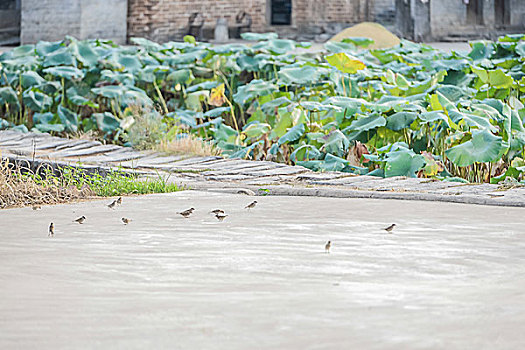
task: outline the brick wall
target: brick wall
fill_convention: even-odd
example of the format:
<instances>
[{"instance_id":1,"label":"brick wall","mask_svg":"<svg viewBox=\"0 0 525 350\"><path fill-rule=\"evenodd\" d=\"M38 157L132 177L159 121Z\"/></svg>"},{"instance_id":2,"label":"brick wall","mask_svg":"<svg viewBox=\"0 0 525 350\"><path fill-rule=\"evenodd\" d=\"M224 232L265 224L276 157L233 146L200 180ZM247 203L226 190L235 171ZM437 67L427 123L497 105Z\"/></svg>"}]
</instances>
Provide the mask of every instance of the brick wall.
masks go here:
<instances>
[{"instance_id":1,"label":"brick wall","mask_svg":"<svg viewBox=\"0 0 525 350\"><path fill-rule=\"evenodd\" d=\"M248 12L252 18L252 30L258 32L272 31L285 32L301 32L304 28L319 27L329 23L352 24L367 20L373 20L385 13L394 13L394 0L292 0L292 25L286 27L270 26L268 22L269 17L269 0L128 0L128 38L136 36L143 37L158 41L180 39L186 30L189 16L194 12L201 12L206 18L205 27L214 28L217 18L227 18L229 25L234 25L236 14L242 10Z\"/></svg>"},{"instance_id":2,"label":"brick wall","mask_svg":"<svg viewBox=\"0 0 525 350\"><path fill-rule=\"evenodd\" d=\"M214 28L217 18L226 18L229 24L234 24L236 15L239 11L243 10L250 13L253 22L252 29L258 31L262 31L266 23L266 0L156 0L128 0L128 38L136 36L143 37L159 41L164 41L176 39L183 35L187 27L189 16L194 12L199 12L205 16L205 27Z\"/></svg>"}]
</instances>

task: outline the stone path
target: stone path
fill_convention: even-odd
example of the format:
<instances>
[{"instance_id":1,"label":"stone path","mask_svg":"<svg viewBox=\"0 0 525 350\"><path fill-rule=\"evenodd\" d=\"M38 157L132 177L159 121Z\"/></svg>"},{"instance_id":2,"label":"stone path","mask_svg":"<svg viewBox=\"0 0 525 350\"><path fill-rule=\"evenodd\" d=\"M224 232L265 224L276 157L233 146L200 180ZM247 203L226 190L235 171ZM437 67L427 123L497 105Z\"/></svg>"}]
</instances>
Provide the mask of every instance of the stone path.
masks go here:
<instances>
[{"instance_id":1,"label":"stone path","mask_svg":"<svg viewBox=\"0 0 525 350\"><path fill-rule=\"evenodd\" d=\"M119 167L145 175L169 174L169 181L186 185L193 189L232 192L236 192L241 188L250 190L257 194L390 199L423 200L489 205L525 207L525 187L503 188L497 185L485 184L467 184L437 181L430 179L395 177L386 179L369 176L361 176L339 172L331 172L317 173L300 166L293 166L265 161L249 161L238 159L231 159L214 156L202 157L167 156L152 152L139 152L129 148L112 145L104 145L97 141L65 139L45 134L0 131L0 150L2 157L14 161L25 163L34 170L40 166L45 165L56 167L66 164L80 166L90 171L106 172Z\"/></svg>"}]
</instances>

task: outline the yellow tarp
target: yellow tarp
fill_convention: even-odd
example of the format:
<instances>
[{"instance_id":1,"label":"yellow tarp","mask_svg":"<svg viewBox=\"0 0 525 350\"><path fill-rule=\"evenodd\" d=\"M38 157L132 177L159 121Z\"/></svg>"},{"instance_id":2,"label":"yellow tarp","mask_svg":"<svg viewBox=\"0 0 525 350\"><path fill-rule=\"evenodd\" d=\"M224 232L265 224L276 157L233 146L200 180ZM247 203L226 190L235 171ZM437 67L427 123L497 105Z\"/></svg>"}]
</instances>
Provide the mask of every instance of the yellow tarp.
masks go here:
<instances>
[{"instance_id":1,"label":"yellow tarp","mask_svg":"<svg viewBox=\"0 0 525 350\"><path fill-rule=\"evenodd\" d=\"M347 28L340 32L330 39L330 41L334 41L341 42L344 38L357 37L365 37L374 40L374 43L367 48L377 49L378 48L389 48L397 45L400 43L400 39L395 35L393 34L380 24L369 22L364 22L348 28Z\"/></svg>"}]
</instances>

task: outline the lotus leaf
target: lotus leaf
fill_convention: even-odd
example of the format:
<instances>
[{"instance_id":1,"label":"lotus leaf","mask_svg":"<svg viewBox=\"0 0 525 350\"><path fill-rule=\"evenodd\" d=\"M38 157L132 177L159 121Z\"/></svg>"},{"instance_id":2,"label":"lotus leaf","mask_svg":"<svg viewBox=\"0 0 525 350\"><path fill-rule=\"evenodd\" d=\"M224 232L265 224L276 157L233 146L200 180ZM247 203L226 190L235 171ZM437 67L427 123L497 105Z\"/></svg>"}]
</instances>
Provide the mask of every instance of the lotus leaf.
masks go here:
<instances>
[{"instance_id":1,"label":"lotus leaf","mask_svg":"<svg viewBox=\"0 0 525 350\"><path fill-rule=\"evenodd\" d=\"M505 147L501 137L493 135L489 130L484 129L477 131L473 131L472 135L472 139L459 145L453 147L447 150L446 153L447 157L457 166L468 166L478 162L490 162L495 161L501 157L501 153Z\"/></svg>"}]
</instances>

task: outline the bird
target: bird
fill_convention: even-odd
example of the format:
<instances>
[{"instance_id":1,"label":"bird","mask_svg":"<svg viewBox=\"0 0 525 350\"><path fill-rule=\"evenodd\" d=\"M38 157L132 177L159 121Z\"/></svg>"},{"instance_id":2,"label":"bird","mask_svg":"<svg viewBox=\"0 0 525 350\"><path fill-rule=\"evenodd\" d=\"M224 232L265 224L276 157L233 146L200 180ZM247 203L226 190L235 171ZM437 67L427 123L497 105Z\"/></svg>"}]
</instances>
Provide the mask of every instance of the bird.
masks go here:
<instances>
[{"instance_id":1,"label":"bird","mask_svg":"<svg viewBox=\"0 0 525 350\"><path fill-rule=\"evenodd\" d=\"M257 201L254 201L252 202L245 207L245 209L251 209L255 207L257 203Z\"/></svg>"},{"instance_id":2,"label":"bird","mask_svg":"<svg viewBox=\"0 0 525 350\"><path fill-rule=\"evenodd\" d=\"M32 206L32 210L36 210L34 211L38 210L41 210L42 209L41 206L35 205L36 206Z\"/></svg>"},{"instance_id":3,"label":"bird","mask_svg":"<svg viewBox=\"0 0 525 350\"><path fill-rule=\"evenodd\" d=\"M217 215L218 214L222 214L226 213L222 210L220 209L216 209L214 210L213 210L210 212Z\"/></svg>"},{"instance_id":4,"label":"bird","mask_svg":"<svg viewBox=\"0 0 525 350\"><path fill-rule=\"evenodd\" d=\"M330 253L331 243L331 241L328 241L325 246L325 251L326 253Z\"/></svg>"},{"instance_id":5,"label":"bird","mask_svg":"<svg viewBox=\"0 0 525 350\"><path fill-rule=\"evenodd\" d=\"M114 209L115 205L116 207L117 201L118 200L115 200L106 206L108 206L108 208L113 209Z\"/></svg>"},{"instance_id":6,"label":"bird","mask_svg":"<svg viewBox=\"0 0 525 350\"><path fill-rule=\"evenodd\" d=\"M86 219L86 217L84 216L82 216L80 217L75 220L74 221L80 224L83 224Z\"/></svg>"},{"instance_id":7,"label":"bird","mask_svg":"<svg viewBox=\"0 0 525 350\"><path fill-rule=\"evenodd\" d=\"M177 213L179 214L186 218L188 218L192 213L195 209L193 208L189 208L191 209L188 209L184 211Z\"/></svg>"},{"instance_id":8,"label":"bird","mask_svg":"<svg viewBox=\"0 0 525 350\"><path fill-rule=\"evenodd\" d=\"M388 233L392 233L393 230L396 225L397 224L393 224L388 227L383 230L387 231Z\"/></svg>"},{"instance_id":9,"label":"bird","mask_svg":"<svg viewBox=\"0 0 525 350\"><path fill-rule=\"evenodd\" d=\"M215 216L218 220L222 222L228 215L220 213L217 213Z\"/></svg>"},{"instance_id":10,"label":"bird","mask_svg":"<svg viewBox=\"0 0 525 350\"><path fill-rule=\"evenodd\" d=\"M54 235L54 224L52 223L50 223L48 237L50 236L53 237Z\"/></svg>"},{"instance_id":11,"label":"bird","mask_svg":"<svg viewBox=\"0 0 525 350\"><path fill-rule=\"evenodd\" d=\"M121 221L122 219L122 222L126 225L128 224L133 220L128 218L122 217Z\"/></svg>"},{"instance_id":12,"label":"bird","mask_svg":"<svg viewBox=\"0 0 525 350\"><path fill-rule=\"evenodd\" d=\"M117 205L121 205L122 203L122 197L119 197L116 202L117 202Z\"/></svg>"}]
</instances>

